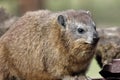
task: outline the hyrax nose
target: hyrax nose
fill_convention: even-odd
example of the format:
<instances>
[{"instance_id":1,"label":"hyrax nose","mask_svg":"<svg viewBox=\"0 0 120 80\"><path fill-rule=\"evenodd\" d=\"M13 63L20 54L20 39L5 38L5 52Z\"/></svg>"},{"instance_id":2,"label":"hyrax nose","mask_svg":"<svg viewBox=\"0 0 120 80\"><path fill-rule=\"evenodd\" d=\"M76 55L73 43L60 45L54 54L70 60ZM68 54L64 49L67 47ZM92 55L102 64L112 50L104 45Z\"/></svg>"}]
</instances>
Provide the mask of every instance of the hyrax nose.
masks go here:
<instances>
[{"instance_id":1,"label":"hyrax nose","mask_svg":"<svg viewBox=\"0 0 120 80\"><path fill-rule=\"evenodd\" d=\"M93 34L93 44L95 44L99 41L99 37L98 34Z\"/></svg>"},{"instance_id":2,"label":"hyrax nose","mask_svg":"<svg viewBox=\"0 0 120 80\"><path fill-rule=\"evenodd\" d=\"M88 37L86 43L91 44L97 44L97 43L99 39L98 34L96 33L92 35L88 35L90 36Z\"/></svg>"},{"instance_id":3,"label":"hyrax nose","mask_svg":"<svg viewBox=\"0 0 120 80\"><path fill-rule=\"evenodd\" d=\"M99 38L99 37L95 37L94 39L93 37L93 43L97 44L96 43L98 42Z\"/></svg>"}]
</instances>

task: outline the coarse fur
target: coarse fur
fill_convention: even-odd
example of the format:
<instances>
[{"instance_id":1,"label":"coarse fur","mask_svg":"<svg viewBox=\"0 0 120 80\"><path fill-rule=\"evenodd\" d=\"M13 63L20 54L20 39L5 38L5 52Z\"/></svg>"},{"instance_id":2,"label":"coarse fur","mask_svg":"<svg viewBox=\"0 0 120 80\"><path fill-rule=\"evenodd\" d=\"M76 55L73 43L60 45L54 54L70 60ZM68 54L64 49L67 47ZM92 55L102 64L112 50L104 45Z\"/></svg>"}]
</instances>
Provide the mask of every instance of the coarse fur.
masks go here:
<instances>
[{"instance_id":1,"label":"coarse fur","mask_svg":"<svg viewBox=\"0 0 120 80\"><path fill-rule=\"evenodd\" d=\"M94 38L98 39L98 35L95 29L95 25L92 19L90 14L86 11L79 11L71 10L60 12L54 13L50 11L46 10L39 10L41 11L29 12L27 13L17 21L11 27L0 39L0 80L50 80L61 79L66 76L84 75L87 69L94 54L95 48L98 40L93 40ZM87 32L83 33L78 33L76 29L80 27L82 28ZM58 16L60 16L59 18L58 20Z\"/></svg>"}]
</instances>

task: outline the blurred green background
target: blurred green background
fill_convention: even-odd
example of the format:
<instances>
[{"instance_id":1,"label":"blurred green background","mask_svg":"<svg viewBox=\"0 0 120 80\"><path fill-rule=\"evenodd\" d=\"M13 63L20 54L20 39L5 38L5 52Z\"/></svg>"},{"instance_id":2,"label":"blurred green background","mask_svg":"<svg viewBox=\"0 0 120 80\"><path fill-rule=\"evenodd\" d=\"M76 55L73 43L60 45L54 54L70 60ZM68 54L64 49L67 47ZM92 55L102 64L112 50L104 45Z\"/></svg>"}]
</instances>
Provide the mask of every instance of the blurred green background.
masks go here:
<instances>
[{"instance_id":1,"label":"blurred green background","mask_svg":"<svg viewBox=\"0 0 120 80\"><path fill-rule=\"evenodd\" d=\"M91 11L91 12L96 23L98 27L109 27L120 26L120 0L0 0L0 7L2 7L6 9L7 11L8 12L14 15L19 16L23 15L24 13L28 11L32 11L40 9L48 9L54 11L61 11L69 9L74 9L78 10L82 9ZM94 61L93 59L92 64L87 74L88 76L96 78L94 77L100 77L99 73L98 73L100 69L95 60Z\"/></svg>"},{"instance_id":2,"label":"blurred green background","mask_svg":"<svg viewBox=\"0 0 120 80\"><path fill-rule=\"evenodd\" d=\"M106 27L116 26L120 26L120 0L0 0L0 7L3 7L7 9L7 11L15 15L21 15L25 13L25 12L30 10L45 9L49 9L53 11L57 11L69 9L77 9L75 10L83 9L91 11L92 14L95 21L99 27L105 26Z\"/></svg>"}]
</instances>

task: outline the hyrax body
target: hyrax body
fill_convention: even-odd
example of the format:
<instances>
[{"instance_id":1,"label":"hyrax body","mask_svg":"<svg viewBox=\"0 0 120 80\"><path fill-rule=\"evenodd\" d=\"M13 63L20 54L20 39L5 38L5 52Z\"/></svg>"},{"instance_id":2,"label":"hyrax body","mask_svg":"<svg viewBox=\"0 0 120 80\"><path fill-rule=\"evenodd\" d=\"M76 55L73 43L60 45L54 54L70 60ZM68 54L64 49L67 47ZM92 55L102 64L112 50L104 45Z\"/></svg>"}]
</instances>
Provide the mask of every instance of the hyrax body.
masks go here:
<instances>
[{"instance_id":1,"label":"hyrax body","mask_svg":"<svg viewBox=\"0 0 120 80\"><path fill-rule=\"evenodd\" d=\"M93 56L98 39L98 35L95 29L95 25L90 15L87 11L78 11L70 10L62 12L54 13L51 12L46 10L40 10L42 11L30 12L27 13L22 17L0 38L0 80L44 80L61 79L66 76L84 75Z\"/></svg>"}]
</instances>

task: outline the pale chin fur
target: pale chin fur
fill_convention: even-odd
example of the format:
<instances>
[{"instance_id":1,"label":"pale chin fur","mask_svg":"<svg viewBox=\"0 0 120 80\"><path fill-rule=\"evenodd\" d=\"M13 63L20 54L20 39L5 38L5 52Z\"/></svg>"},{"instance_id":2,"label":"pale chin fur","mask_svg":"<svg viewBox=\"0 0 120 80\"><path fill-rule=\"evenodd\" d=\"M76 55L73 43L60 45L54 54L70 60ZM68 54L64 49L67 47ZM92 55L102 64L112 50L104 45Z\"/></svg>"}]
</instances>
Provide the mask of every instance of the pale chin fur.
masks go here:
<instances>
[{"instance_id":1,"label":"pale chin fur","mask_svg":"<svg viewBox=\"0 0 120 80\"><path fill-rule=\"evenodd\" d=\"M85 41L86 43L91 44L92 44L92 39L87 39L89 40Z\"/></svg>"},{"instance_id":2,"label":"pale chin fur","mask_svg":"<svg viewBox=\"0 0 120 80\"><path fill-rule=\"evenodd\" d=\"M78 39L74 42L79 43L83 43L88 44L92 44L92 40L91 39L85 40L87 39Z\"/></svg>"},{"instance_id":3,"label":"pale chin fur","mask_svg":"<svg viewBox=\"0 0 120 80\"><path fill-rule=\"evenodd\" d=\"M75 41L75 42L80 43L86 43L86 40L84 39L78 39L76 40Z\"/></svg>"}]
</instances>

